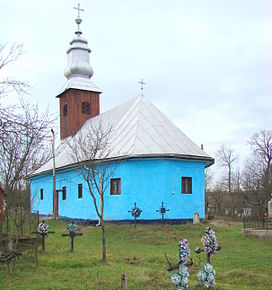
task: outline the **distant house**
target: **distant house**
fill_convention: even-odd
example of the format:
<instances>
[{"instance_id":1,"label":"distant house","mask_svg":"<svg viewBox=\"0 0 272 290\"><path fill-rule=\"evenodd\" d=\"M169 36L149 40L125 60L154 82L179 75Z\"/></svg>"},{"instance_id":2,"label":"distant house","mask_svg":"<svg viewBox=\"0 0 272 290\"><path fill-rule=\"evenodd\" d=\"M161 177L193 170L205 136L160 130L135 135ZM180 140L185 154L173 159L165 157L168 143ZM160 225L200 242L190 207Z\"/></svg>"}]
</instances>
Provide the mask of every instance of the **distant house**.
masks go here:
<instances>
[{"instance_id":1,"label":"distant house","mask_svg":"<svg viewBox=\"0 0 272 290\"><path fill-rule=\"evenodd\" d=\"M78 29L75 37L70 43L70 47L67 52L68 60L65 74L67 81L58 96L60 103L60 130L61 142L65 143L65 138L73 138L79 134L84 134L88 129L100 123L105 127L112 126L112 133L109 146L111 166L118 162L118 166L111 179L105 198L104 219L119 221L133 219L129 212L135 203L142 210L141 219L148 220L156 220L161 218L156 210L160 208L162 201L169 210L164 218L173 220L192 219L194 212L198 212L201 219L205 218L205 168L213 164L215 160L192 141L146 98L142 96L133 98L115 108L100 114L100 95L101 91L91 80L93 71L89 63L89 56L90 50L85 39L81 37L81 33ZM69 150L64 148L56 158L56 188L62 190L57 202L58 215L64 217L93 220L98 219L86 184L79 171L69 157ZM52 160L36 171L31 178L31 196L36 198L33 209L45 215L53 214L53 193ZM102 158L101 163L109 161Z\"/></svg>"},{"instance_id":2,"label":"distant house","mask_svg":"<svg viewBox=\"0 0 272 290\"><path fill-rule=\"evenodd\" d=\"M0 183L0 219L2 219L4 212L4 204L6 196L6 194L4 190L4 189Z\"/></svg>"}]
</instances>

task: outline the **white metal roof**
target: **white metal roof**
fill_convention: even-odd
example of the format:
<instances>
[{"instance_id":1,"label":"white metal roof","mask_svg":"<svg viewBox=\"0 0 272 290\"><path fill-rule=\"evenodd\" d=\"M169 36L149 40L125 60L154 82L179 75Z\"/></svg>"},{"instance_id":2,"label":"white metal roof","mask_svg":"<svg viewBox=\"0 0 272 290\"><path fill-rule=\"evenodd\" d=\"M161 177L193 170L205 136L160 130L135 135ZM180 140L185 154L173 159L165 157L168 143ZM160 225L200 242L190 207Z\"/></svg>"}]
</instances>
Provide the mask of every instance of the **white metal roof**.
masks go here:
<instances>
[{"instance_id":1,"label":"white metal roof","mask_svg":"<svg viewBox=\"0 0 272 290\"><path fill-rule=\"evenodd\" d=\"M92 81L92 80L86 77L78 75L75 76L73 76L68 79L63 87L59 93L57 97L64 92L70 88L83 90L88 91L103 93L102 92Z\"/></svg>"},{"instance_id":2,"label":"white metal roof","mask_svg":"<svg viewBox=\"0 0 272 290\"><path fill-rule=\"evenodd\" d=\"M120 158L147 157L173 157L185 159L191 159L202 160L206 162L206 166L213 164L213 159L191 140L178 128L158 109L145 97L136 97L124 103L117 107L107 111L91 119L87 120L80 130L77 134L83 134L88 131L91 126L95 127L101 122L104 128L112 127L112 133L109 142L109 146L110 156L107 158ZM56 168L61 168L71 165L71 160L69 157L69 149L65 144L65 140L63 140L61 146L62 146L61 153L56 158ZM39 169L35 174L41 173L45 171L52 170L52 160Z\"/></svg>"}]
</instances>

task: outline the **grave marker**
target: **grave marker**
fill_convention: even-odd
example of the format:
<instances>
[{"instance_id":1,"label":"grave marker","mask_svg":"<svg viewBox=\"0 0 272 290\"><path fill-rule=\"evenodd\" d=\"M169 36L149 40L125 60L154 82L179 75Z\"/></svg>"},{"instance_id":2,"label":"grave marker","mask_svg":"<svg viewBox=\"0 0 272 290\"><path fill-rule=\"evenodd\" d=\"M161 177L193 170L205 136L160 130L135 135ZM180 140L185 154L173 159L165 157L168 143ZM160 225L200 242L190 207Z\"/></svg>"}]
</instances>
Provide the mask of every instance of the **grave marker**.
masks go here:
<instances>
[{"instance_id":1,"label":"grave marker","mask_svg":"<svg viewBox=\"0 0 272 290\"><path fill-rule=\"evenodd\" d=\"M204 248L197 247L195 250L196 253L199 254L202 252L206 252L207 254L207 263L205 263L202 270L198 272L197 277L197 278L206 288L210 288L214 286L215 286L215 271L210 263L210 258L211 254L216 254L219 250L220 252L221 248L217 241L216 237L215 232L208 227L207 227L205 231L205 235L203 235L201 240L203 244Z\"/></svg>"},{"instance_id":2,"label":"grave marker","mask_svg":"<svg viewBox=\"0 0 272 290\"><path fill-rule=\"evenodd\" d=\"M74 222L73 220L72 223L70 223L67 227L68 233L66 234L62 234L62 236L69 236L71 239L71 252L74 252L74 237L77 236L81 236L84 234L80 232L77 232L77 226Z\"/></svg>"},{"instance_id":3,"label":"grave marker","mask_svg":"<svg viewBox=\"0 0 272 290\"><path fill-rule=\"evenodd\" d=\"M135 228L136 230L136 220L139 216L140 217L142 210L136 206L136 201L134 204L134 208L131 210L127 212L131 212L131 213L134 218L134 222Z\"/></svg>"},{"instance_id":4,"label":"grave marker","mask_svg":"<svg viewBox=\"0 0 272 290\"><path fill-rule=\"evenodd\" d=\"M2 254L0 251L0 262L5 262L6 260L7 266L7 270L8 274L12 274L13 271L15 266L16 258L22 255L22 253L13 249L13 240L11 239L9 239L8 243L7 248Z\"/></svg>"},{"instance_id":5,"label":"grave marker","mask_svg":"<svg viewBox=\"0 0 272 290\"><path fill-rule=\"evenodd\" d=\"M193 217L193 224L199 224L200 222L200 220L198 212L194 212Z\"/></svg>"},{"instance_id":6,"label":"grave marker","mask_svg":"<svg viewBox=\"0 0 272 290\"><path fill-rule=\"evenodd\" d=\"M158 212L161 214L162 218L162 228L164 225L164 216L167 210L168 212L169 210L170 209L166 209L164 206L164 203L162 202L161 208L158 210L155 211Z\"/></svg>"},{"instance_id":7,"label":"grave marker","mask_svg":"<svg viewBox=\"0 0 272 290\"><path fill-rule=\"evenodd\" d=\"M54 231L49 231L49 225L45 223L45 220L41 220L43 221L38 225L37 232L33 232L42 236L42 251L45 251L45 237L49 235L47 234L53 234L56 232Z\"/></svg>"},{"instance_id":8,"label":"grave marker","mask_svg":"<svg viewBox=\"0 0 272 290\"><path fill-rule=\"evenodd\" d=\"M183 239L179 241L179 249L178 258L179 260L178 264L174 265L171 264L166 254L165 255L166 259L168 263L168 271L171 271L178 268L178 272L172 274L170 278L170 282L176 286L175 289L186 289L188 288L189 278L189 271L188 267L193 265L192 259L191 258L188 262L188 258L190 254L190 250L188 241L185 239Z\"/></svg>"}]
</instances>

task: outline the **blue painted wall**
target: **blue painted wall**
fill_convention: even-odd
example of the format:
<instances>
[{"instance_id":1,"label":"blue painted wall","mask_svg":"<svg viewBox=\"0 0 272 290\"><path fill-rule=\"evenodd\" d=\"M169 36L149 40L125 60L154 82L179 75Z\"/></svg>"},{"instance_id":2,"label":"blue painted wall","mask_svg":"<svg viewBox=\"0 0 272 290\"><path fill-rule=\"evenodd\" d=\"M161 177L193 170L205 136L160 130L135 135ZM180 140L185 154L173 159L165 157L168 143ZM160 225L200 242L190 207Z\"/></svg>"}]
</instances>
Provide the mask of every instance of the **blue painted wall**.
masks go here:
<instances>
[{"instance_id":1,"label":"blue painted wall","mask_svg":"<svg viewBox=\"0 0 272 290\"><path fill-rule=\"evenodd\" d=\"M205 197L204 193L205 177L205 166L204 162L198 161L188 161L177 159L132 159L120 162L117 167L112 178L121 178L121 195L110 195L110 185L105 194L104 220L123 220L132 219L131 213L127 211L132 209L135 201L139 208L143 210L140 219L160 219L161 215L155 211L160 208L162 200L166 208L171 210L165 214L165 219L192 219L195 211L199 213L200 218L205 218ZM62 200L62 193L59 194L59 215L72 218L91 219L98 219L86 182L82 178L79 170L56 171L56 186L58 190L66 186L67 195L66 200ZM31 178L31 192L33 199L33 210L39 210L40 214L52 214L53 202L53 181L52 174L39 176ZM192 177L192 194L181 194L181 176L186 177ZM83 183L83 198L78 200L78 184ZM40 201L40 188L43 188L44 195L44 199Z\"/></svg>"}]
</instances>

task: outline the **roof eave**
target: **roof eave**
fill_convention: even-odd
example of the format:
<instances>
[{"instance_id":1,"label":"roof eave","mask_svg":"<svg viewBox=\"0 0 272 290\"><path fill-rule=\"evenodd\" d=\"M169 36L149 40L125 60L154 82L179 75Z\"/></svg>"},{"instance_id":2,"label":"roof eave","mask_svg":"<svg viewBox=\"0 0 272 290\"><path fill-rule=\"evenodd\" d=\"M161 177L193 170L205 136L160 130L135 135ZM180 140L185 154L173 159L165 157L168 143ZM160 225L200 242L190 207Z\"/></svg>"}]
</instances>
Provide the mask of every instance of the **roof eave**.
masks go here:
<instances>
[{"instance_id":1,"label":"roof eave","mask_svg":"<svg viewBox=\"0 0 272 290\"><path fill-rule=\"evenodd\" d=\"M101 163L102 162L109 162L120 161L139 158L145 158L143 159L152 158L164 158L177 159L188 160L197 161L201 161L205 162L205 168L207 168L214 164L214 158L207 156L198 156L194 155L178 154L171 153L167 154L143 154L125 155L107 158L94 160L93 162ZM60 171L69 169L77 167L82 163L87 162L85 161L81 161L83 162L72 163L74 164L65 165L61 167L57 167L55 171ZM33 178L34 177L52 172L52 169L48 170L46 170L30 176L29 178Z\"/></svg>"}]
</instances>

